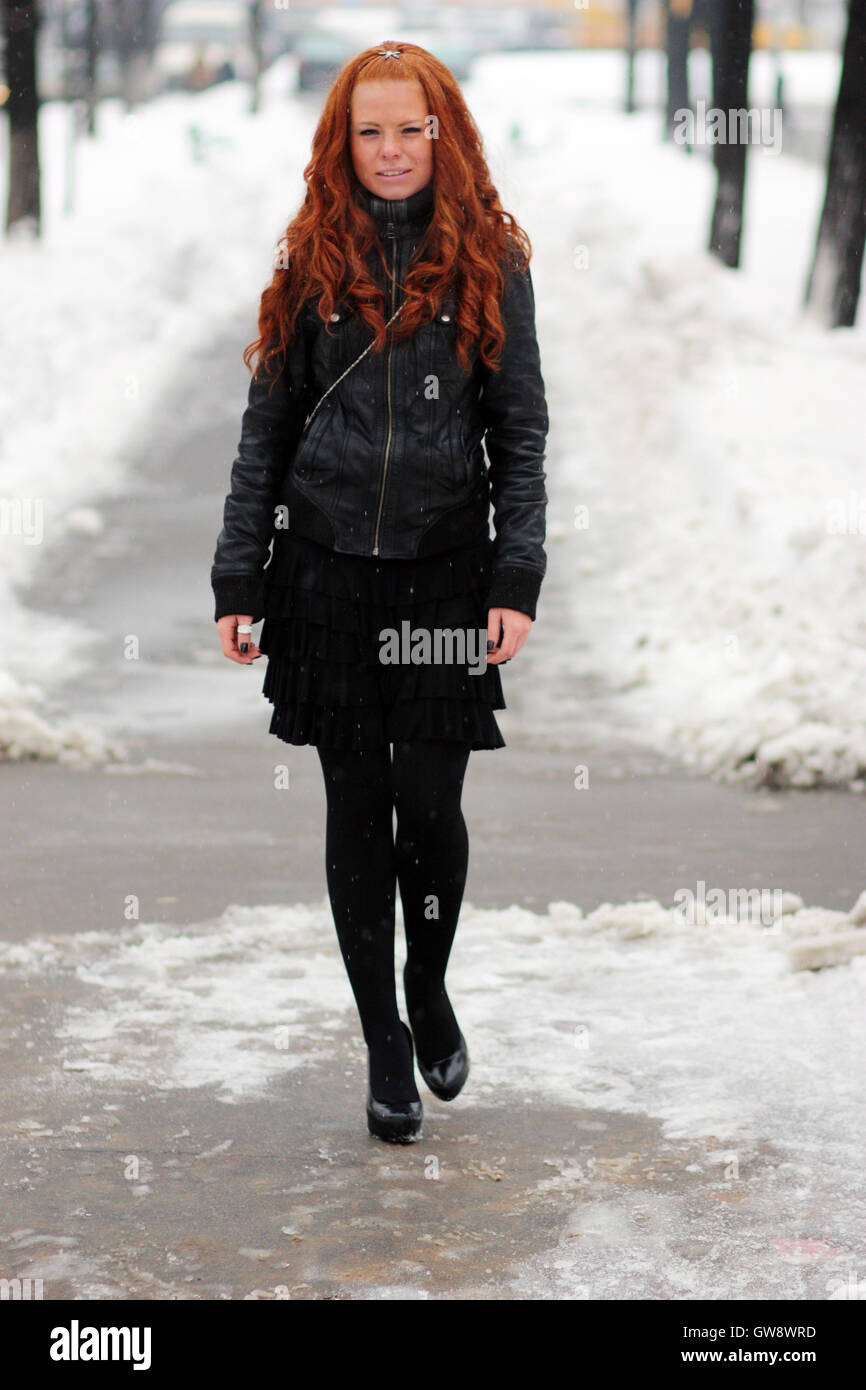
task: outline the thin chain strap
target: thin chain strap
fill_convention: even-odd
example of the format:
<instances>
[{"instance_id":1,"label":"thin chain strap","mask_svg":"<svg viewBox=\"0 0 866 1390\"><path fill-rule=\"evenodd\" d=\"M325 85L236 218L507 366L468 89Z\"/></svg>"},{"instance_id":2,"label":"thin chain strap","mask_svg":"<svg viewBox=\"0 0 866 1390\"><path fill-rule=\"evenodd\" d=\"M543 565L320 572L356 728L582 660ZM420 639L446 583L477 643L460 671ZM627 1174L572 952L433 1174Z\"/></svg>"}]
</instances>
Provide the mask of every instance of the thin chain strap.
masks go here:
<instances>
[{"instance_id":1,"label":"thin chain strap","mask_svg":"<svg viewBox=\"0 0 866 1390\"><path fill-rule=\"evenodd\" d=\"M358 363L366 356L373 344L372 341L327 389L320 398L313 409L307 417L304 426L304 430L308 427L320 405L329 394ZM403 302L386 323L386 329L390 325L403 309Z\"/></svg>"}]
</instances>

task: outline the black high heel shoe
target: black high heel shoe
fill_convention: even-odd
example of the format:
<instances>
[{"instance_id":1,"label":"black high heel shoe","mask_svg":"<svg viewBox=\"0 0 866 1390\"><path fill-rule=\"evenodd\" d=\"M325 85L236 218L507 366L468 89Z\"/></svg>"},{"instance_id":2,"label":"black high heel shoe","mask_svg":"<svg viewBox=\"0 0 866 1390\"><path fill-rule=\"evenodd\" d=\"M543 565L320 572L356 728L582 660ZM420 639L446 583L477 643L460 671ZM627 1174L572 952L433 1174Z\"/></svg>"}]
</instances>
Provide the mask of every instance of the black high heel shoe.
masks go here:
<instances>
[{"instance_id":1,"label":"black high heel shoe","mask_svg":"<svg viewBox=\"0 0 866 1390\"><path fill-rule=\"evenodd\" d=\"M368 1072L367 1117L369 1132L374 1136L389 1142L400 1143L411 1143L418 1137L423 1119L423 1107L421 1101L397 1102L378 1101L373 1097ZM405 1031L414 1063L413 1035L407 1025L401 1019L401 1024Z\"/></svg>"},{"instance_id":2,"label":"black high heel shoe","mask_svg":"<svg viewBox=\"0 0 866 1390\"><path fill-rule=\"evenodd\" d=\"M459 1047L451 1054L428 1068L423 1063L418 1055L417 1060L418 1068L428 1088L441 1100L449 1101L456 1097L462 1089L469 1075L470 1065L468 1047L461 1030Z\"/></svg>"}]
</instances>

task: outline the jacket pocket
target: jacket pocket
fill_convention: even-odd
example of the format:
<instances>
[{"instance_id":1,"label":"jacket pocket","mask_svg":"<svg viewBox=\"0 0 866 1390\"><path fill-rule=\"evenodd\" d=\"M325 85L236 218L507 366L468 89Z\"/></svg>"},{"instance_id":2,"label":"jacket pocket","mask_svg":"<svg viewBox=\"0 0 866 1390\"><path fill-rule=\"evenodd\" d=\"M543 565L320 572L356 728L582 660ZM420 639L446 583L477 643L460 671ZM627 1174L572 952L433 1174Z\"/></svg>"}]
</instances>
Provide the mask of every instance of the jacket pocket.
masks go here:
<instances>
[{"instance_id":1,"label":"jacket pocket","mask_svg":"<svg viewBox=\"0 0 866 1390\"><path fill-rule=\"evenodd\" d=\"M466 486L472 484L474 472L467 440L467 423L465 415L462 411L457 418L459 422L458 435L458 445L463 462L463 480Z\"/></svg>"},{"instance_id":2,"label":"jacket pocket","mask_svg":"<svg viewBox=\"0 0 866 1390\"><path fill-rule=\"evenodd\" d=\"M327 425L329 410L329 402L323 402L310 423L301 436L295 454L291 471L299 480L309 480L317 475L316 458L323 433Z\"/></svg>"},{"instance_id":3,"label":"jacket pocket","mask_svg":"<svg viewBox=\"0 0 866 1390\"><path fill-rule=\"evenodd\" d=\"M426 370L438 381L438 397L442 409L449 411L447 427L447 461L448 474L446 485L452 492L465 489L469 473L469 467L464 448L462 418L454 413L451 404L458 376L458 366L456 358L457 308L456 298L446 296L440 302L433 318L418 331L425 336Z\"/></svg>"},{"instance_id":4,"label":"jacket pocket","mask_svg":"<svg viewBox=\"0 0 866 1390\"><path fill-rule=\"evenodd\" d=\"M429 359L432 365L432 370L450 374L456 365L457 305L455 298L446 297L440 303L432 319L420 326L418 333L429 342Z\"/></svg>"},{"instance_id":5,"label":"jacket pocket","mask_svg":"<svg viewBox=\"0 0 866 1390\"><path fill-rule=\"evenodd\" d=\"M349 354L358 334L358 326L361 320L354 307L343 301L337 301L326 325L319 319L323 358L335 378L352 359Z\"/></svg>"},{"instance_id":6,"label":"jacket pocket","mask_svg":"<svg viewBox=\"0 0 866 1390\"><path fill-rule=\"evenodd\" d=\"M336 383L357 354L354 347L360 317L346 301L337 301L326 325L316 312L315 346L312 359L314 368L308 408L316 413L302 434L295 456L294 473L299 480L316 479L330 470L323 464L320 447L336 397L342 388Z\"/></svg>"},{"instance_id":7,"label":"jacket pocket","mask_svg":"<svg viewBox=\"0 0 866 1390\"><path fill-rule=\"evenodd\" d=\"M449 365L456 360L456 354L454 350L457 334L457 304L455 298L447 297L441 301L433 318L428 326L434 330L435 336L435 350L438 356L444 357Z\"/></svg>"}]
</instances>

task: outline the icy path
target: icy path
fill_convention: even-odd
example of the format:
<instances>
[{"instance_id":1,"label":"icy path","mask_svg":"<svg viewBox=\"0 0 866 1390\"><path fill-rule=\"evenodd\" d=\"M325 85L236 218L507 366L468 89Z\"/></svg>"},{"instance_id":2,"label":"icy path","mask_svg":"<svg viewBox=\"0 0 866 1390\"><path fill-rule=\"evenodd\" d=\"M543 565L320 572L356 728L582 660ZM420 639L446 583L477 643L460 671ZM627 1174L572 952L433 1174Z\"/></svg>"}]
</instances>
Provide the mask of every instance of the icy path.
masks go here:
<instances>
[{"instance_id":1,"label":"icy path","mask_svg":"<svg viewBox=\"0 0 866 1390\"><path fill-rule=\"evenodd\" d=\"M772 926L725 920L693 926L653 901L601 906L585 916L573 904L551 903L547 911L465 909L449 983L471 1045L474 1067L468 1091L446 1111L428 1103L423 1157L482 1180L502 1183L501 1200L519 1209L553 1207L559 1244L511 1267L505 1284L515 1295L604 1298L847 1297L865 1258L861 1161L866 1137L862 1035L866 998L866 957L818 974L791 970L788 951L814 931L862 930L866 895L851 918L800 908L788 897L785 916ZM233 1108L281 1098L294 1075L310 1097L319 1093L343 1032L355 1022L326 905L230 907L220 919L181 929L166 921L68 937L44 936L0 947L0 966L17 997L52 998L51 1022L38 1025L38 1051L55 1064L39 1077L22 1077L17 1102L35 1139L69 1086L86 1084L91 1115L113 1099L183 1093L192 1109L206 1093ZM495 1151L476 1137L470 1154L458 1139L490 1110L505 1112ZM611 1150L619 1115L629 1123L659 1125L658 1137ZM303 1150L316 1143L315 1109L299 1112L291 1126L292 1143ZM339 1099L347 1143L358 1142L358 1098L350 1087ZM169 1179L157 1157L138 1196L145 1212ZM512 1116L527 1106L558 1116L553 1128L529 1132ZM75 1129L87 1136L99 1122L88 1114ZM497 1225L495 1244L506 1250L506 1225ZM420 1165L394 1158L405 1177ZM13 1027L10 1043L16 1052L24 1035ZM425 1288L422 1269L406 1283ZM519 1177L527 1160L536 1178ZM263 1241L281 1243L275 1229Z\"/></svg>"}]
</instances>

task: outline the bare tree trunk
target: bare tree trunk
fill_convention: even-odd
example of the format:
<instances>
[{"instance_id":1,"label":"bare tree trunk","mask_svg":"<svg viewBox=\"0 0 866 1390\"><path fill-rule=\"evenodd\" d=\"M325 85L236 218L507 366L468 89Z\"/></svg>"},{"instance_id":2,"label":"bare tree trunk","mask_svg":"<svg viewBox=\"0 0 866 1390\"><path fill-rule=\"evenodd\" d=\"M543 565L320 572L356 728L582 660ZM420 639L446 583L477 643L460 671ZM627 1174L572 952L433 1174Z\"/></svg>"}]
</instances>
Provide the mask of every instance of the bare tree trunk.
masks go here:
<instances>
[{"instance_id":1,"label":"bare tree trunk","mask_svg":"<svg viewBox=\"0 0 866 1390\"><path fill-rule=\"evenodd\" d=\"M688 67L692 13L692 0L666 0L665 12L666 22L667 94L665 140L673 140L677 112L690 110ZM691 144L687 141L684 146L687 152L691 152Z\"/></svg>"},{"instance_id":2,"label":"bare tree trunk","mask_svg":"<svg viewBox=\"0 0 866 1390\"><path fill-rule=\"evenodd\" d=\"M262 17L260 0L250 0L249 9L249 20L250 42L254 68L251 103L250 109L252 114L257 114L261 106L261 82L263 58L261 36L261 23Z\"/></svg>"},{"instance_id":3,"label":"bare tree trunk","mask_svg":"<svg viewBox=\"0 0 866 1390\"><path fill-rule=\"evenodd\" d=\"M118 59L121 76L121 89L126 110L131 111L134 106L134 99L131 87L131 74L130 63L132 47L131 42L131 31L133 27L132 13L137 7L136 0L111 0L111 40Z\"/></svg>"},{"instance_id":4,"label":"bare tree trunk","mask_svg":"<svg viewBox=\"0 0 866 1390\"><path fill-rule=\"evenodd\" d=\"M731 138L740 130L734 112L747 109L748 72L751 49L754 0L718 0L711 10L711 38L713 58L713 106L724 113L722 128L725 139L714 145L714 162L717 174L717 188L708 249L730 267L738 267L740 259L749 122L745 120L744 139Z\"/></svg>"},{"instance_id":5,"label":"bare tree trunk","mask_svg":"<svg viewBox=\"0 0 866 1390\"><path fill-rule=\"evenodd\" d=\"M638 0L627 0L627 17L626 44L627 67L626 86L625 113L632 113L636 110L635 89L636 27Z\"/></svg>"},{"instance_id":6,"label":"bare tree trunk","mask_svg":"<svg viewBox=\"0 0 866 1390\"><path fill-rule=\"evenodd\" d=\"M9 169L5 226L6 232L38 238L41 234L40 172L38 142L38 114L39 104L36 67L36 39L39 20L37 4L26 0L5 0L3 11L5 47L6 77L9 93L5 108L8 114L9 144Z\"/></svg>"},{"instance_id":7,"label":"bare tree trunk","mask_svg":"<svg viewBox=\"0 0 866 1390\"><path fill-rule=\"evenodd\" d=\"M148 70L152 59L161 11L155 0L112 0L113 43L121 65L123 97L126 111L132 111L146 97Z\"/></svg>"},{"instance_id":8,"label":"bare tree trunk","mask_svg":"<svg viewBox=\"0 0 866 1390\"><path fill-rule=\"evenodd\" d=\"M87 119L86 128L87 134L92 136L96 134L97 76L97 63L99 39L98 8L97 0L86 0L86 35L87 39L86 54L85 96Z\"/></svg>"},{"instance_id":9,"label":"bare tree trunk","mask_svg":"<svg viewBox=\"0 0 866 1390\"><path fill-rule=\"evenodd\" d=\"M849 0L848 24L829 153L826 192L804 302L810 313L830 327L851 326L855 323L860 290L866 228L866 0Z\"/></svg>"}]
</instances>

